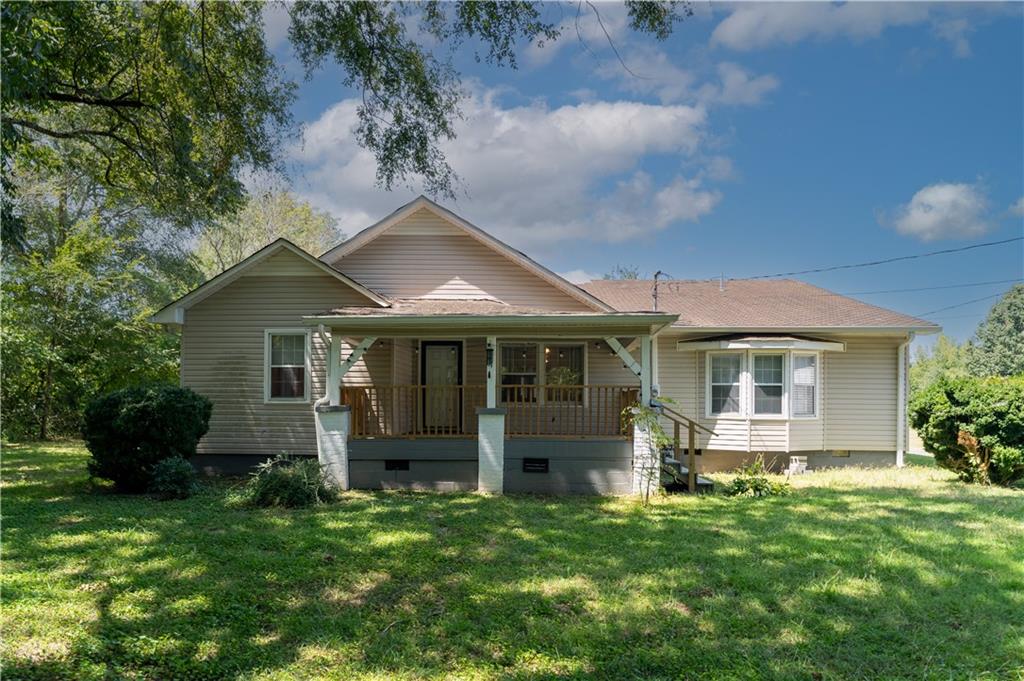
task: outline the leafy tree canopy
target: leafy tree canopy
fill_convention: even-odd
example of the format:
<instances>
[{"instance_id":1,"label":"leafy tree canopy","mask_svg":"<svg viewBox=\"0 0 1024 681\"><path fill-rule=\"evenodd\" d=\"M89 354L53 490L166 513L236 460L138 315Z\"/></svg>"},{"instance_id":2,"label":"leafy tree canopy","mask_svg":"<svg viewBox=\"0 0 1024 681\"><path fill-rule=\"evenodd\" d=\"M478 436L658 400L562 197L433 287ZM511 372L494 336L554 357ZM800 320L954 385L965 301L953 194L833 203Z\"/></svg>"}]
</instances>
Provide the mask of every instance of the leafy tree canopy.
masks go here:
<instances>
[{"instance_id":1,"label":"leafy tree canopy","mask_svg":"<svg viewBox=\"0 0 1024 681\"><path fill-rule=\"evenodd\" d=\"M40 166L55 167L60 161L73 163L75 170L102 182L108 190L142 203L161 216L188 225L234 209L245 194L239 175L242 169L274 169L283 132L289 129L293 86L284 81L264 43L261 4L253 2L3 2L2 91L4 193L9 215L19 217L12 209L14 155ZM47 154L57 140L78 147L74 157ZM10 228L21 226L16 219L4 227L8 238L21 236Z\"/></svg>"},{"instance_id":2,"label":"leafy tree canopy","mask_svg":"<svg viewBox=\"0 0 1024 681\"><path fill-rule=\"evenodd\" d=\"M970 351L969 366L972 374L981 376L992 375L1006 376L1024 375L1024 284L1018 284L1009 290L992 308L986 318L978 327L975 340Z\"/></svg>"},{"instance_id":3,"label":"leafy tree canopy","mask_svg":"<svg viewBox=\"0 0 1024 681\"><path fill-rule=\"evenodd\" d=\"M205 229L198 242L196 253L200 266L207 277L211 277L234 265L277 238L283 237L314 255L318 256L343 240L345 235L336 227L336 221L330 214L316 209L310 204L283 190L267 190L250 197L244 207L234 215L215 222Z\"/></svg>"},{"instance_id":4,"label":"leafy tree canopy","mask_svg":"<svg viewBox=\"0 0 1024 681\"><path fill-rule=\"evenodd\" d=\"M935 344L930 350L923 347L919 348L910 369L909 375L910 383L910 395L912 399L944 376L952 378L958 378L968 375L968 364L969 348L967 344L960 344L942 333L938 338Z\"/></svg>"}]
</instances>

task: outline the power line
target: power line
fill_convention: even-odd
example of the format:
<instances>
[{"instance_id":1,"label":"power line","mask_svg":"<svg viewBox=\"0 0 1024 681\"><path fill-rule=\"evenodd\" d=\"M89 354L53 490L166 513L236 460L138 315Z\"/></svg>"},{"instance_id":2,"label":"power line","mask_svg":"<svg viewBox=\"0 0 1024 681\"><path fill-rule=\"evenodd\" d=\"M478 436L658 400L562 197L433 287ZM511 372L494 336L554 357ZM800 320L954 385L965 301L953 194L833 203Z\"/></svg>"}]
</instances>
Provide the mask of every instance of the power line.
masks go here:
<instances>
[{"instance_id":1,"label":"power line","mask_svg":"<svg viewBox=\"0 0 1024 681\"><path fill-rule=\"evenodd\" d=\"M942 311L962 307L970 304L998 297L1001 297L1006 293L1003 292L987 296L940 308L926 312L920 313L914 316L922 317L926 315L930 315Z\"/></svg>"},{"instance_id":2,"label":"power line","mask_svg":"<svg viewBox=\"0 0 1024 681\"><path fill-rule=\"evenodd\" d=\"M948 254L986 247L1005 244L1024 240L1024 237L1015 237L1008 239L971 245L957 248L940 250L926 253L896 257L880 260L834 266L782 273L743 277L747 279L762 279L820 273L839 270L874 266L891 263Z\"/></svg>"},{"instance_id":3,"label":"power line","mask_svg":"<svg viewBox=\"0 0 1024 681\"><path fill-rule=\"evenodd\" d=\"M1022 282L1024 279L1013 279L997 280L982 282L967 283L952 285L934 286L914 288L897 289L866 291L851 292L832 294L830 295L843 295L847 296L891 293L912 292L948 289L972 287Z\"/></svg>"}]
</instances>

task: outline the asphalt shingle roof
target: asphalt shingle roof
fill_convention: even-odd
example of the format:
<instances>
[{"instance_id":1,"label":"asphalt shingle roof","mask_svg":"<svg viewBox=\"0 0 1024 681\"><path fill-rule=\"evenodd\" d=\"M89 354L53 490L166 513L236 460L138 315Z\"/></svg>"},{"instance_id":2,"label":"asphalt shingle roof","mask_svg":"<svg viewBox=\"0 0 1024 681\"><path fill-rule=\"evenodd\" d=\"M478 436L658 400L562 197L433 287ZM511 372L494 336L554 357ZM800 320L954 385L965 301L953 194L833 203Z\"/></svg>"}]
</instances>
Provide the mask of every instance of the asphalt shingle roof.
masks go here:
<instances>
[{"instance_id":1,"label":"asphalt shingle roof","mask_svg":"<svg viewBox=\"0 0 1024 681\"><path fill-rule=\"evenodd\" d=\"M679 327L734 328L738 329L767 328L870 328L874 327L924 329L939 329L937 325L921 319L866 303L796 280L781 279L777 280L726 280L721 287L719 281L697 281L663 280L659 282L659 311L678 314L680 319L672 326ZM619 311L652 311L653 280L596 280L580 286Z\"/></svg>"}]
</instances>

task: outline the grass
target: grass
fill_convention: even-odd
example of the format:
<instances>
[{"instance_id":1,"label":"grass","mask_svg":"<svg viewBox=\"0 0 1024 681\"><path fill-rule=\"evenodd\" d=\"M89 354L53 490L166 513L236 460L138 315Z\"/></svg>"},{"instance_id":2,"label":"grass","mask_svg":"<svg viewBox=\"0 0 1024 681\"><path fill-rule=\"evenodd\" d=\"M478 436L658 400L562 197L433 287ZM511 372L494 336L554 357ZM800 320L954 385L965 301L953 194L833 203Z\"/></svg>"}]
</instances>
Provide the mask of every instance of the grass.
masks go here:
<instances>
[{"instance_id":1,"label":"grass","mask_svg":"<svg viewBox=\"0 0 1024 681\"><path fill-rule=\"evenodd\" d=\"M4 446L3 457L3 675L5 679L116 678L174 679L609 678L947 679L1024 677L1024 492L964 486L943 471L917 464L902 470L839 470L796 477L791 497L762 500L680 496L659 500L646 510L630 499L377 493L352 493L336 504L305 511L254 511L233 505L227 484L210 485L193 500L162 502L90 489L80 445Z\"/></svg>"}]
</instances>

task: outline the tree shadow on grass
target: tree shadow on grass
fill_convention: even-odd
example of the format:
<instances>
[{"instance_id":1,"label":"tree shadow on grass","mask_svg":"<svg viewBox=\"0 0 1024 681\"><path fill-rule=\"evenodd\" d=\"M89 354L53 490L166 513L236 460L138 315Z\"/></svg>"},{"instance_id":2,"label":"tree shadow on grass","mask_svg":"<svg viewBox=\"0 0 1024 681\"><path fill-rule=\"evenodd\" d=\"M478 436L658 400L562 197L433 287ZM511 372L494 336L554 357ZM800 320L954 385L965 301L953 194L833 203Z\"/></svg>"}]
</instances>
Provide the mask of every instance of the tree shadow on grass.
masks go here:
<instances>
[{"instance_id":1,"label":"tree shadow on grass","mask_svg":"<svg viewBox=\"0 0 1024 681\"><path fill-rule=\"evenodd\" d=\"M340 503L308 511L265 511L230 508L216 489L194 500L167 502L83 493L45 504L46 489L13 487L5 496L6 559L15 571L50 571L94 612L59 655L4 655L7 678L230 678L266 675L317 676L556 678L911 678L1010 675L1023 657L1024 545L1018 503L890 488L803 489L792 497L759 501L710 497L664 500L645 510L624 500L394 493L353 494ZM30 587L4 591L7 607L43 598Z\"/></svg>"}]
</instances>

